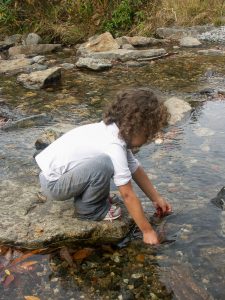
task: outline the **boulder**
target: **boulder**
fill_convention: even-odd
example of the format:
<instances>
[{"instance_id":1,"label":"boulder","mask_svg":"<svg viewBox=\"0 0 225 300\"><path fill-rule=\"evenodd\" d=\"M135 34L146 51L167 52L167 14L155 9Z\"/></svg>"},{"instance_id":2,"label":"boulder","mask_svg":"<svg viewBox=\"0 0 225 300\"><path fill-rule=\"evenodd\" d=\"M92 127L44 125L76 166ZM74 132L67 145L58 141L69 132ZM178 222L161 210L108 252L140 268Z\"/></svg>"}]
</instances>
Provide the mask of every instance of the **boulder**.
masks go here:
<instances>
[{"instance_id":1,"label":"boulder","mask_svg":"<svg viewBox=\"0 0 225 300\"><path fill-rule=\"evenodd\" d=\"M169 122L167 122L171 125L173 125L175 124L183 119L186 113L192 109L190 105L190 104L185 101L175 97L172 97L165 101L164 104L167 108L171 116Z\"/></svg>"},{"instance_id":2,"label":"boulder","mask_svg":"<svg viewBox=\"0 0 225 300\"><path fill-rule=\"evenodd\" d=\"M102 70L107 69L112 67L112 65L111 61L107 59L102 59L88 58L81 58L83 57L79 58L76 64L77 67L80 68L86 68L91 69L96 71L98 70Z\"/></svg>"},{"instance_id":3,"label":"boulder","mask_svg":"<svg viewBox=\"0 0 225 300\"><path fill-rule=\"evenodd\" d=\"M43 54L59 50L61 48L61 44L40 44L36 45L26 45L11 47L9 50L9 54L10 56L14 56L19 54L32 55L36 55Z\"/></svg>"},{"instance_id":4,"label":"boulder","mask_svg":"<svg viewBox=\"0 0 225 300\"><path fill-rule=\"evenodd\" d=\"M203 26L184 27L179 27L159 28L156 30L156 34L161 38L169 39L174 40L178 40L184 37L189 36L196 37L200 34L211 30L216 27L209 25L205 25Z\"/></svg>"},{"instance_id":5,"label":"boulder","mask_svg":"<svg viewBox=\"0 0 225 300\"><path fill-rule=\"evenodd\" d=\"M90 53L90 52L83 54L86 57L97 59L107 59L112 61L117 60L124 62L125 61L129 61L133 60L144 59L148 60L150 58L159 56L166 55L166 53L165 49L159 49L139 50L133 50L120 49L116 50L103 52Z\"/></svg>"},{"instance_id":6,"label":"boulder","mask_svg":"<svg viewBox=\"0 0 225 300\"><path fill-rule=\"evenodd\" d=\"M119 46L117 42L109 32L106 32L102 34L101 35L92 37L85 43L80 46L80 49L84 49L91 52L99 52L110 51L114 50L119 49Z\"/></svg>"},{"instance_id":7,"label":"boulder","mask_svg":"<svg viewBox=\"0 0 225 300\"><path fill-rule=\"evenodd\" d=\"M185 47L197 47L201 45L201 42L196 38L192 37L188 36L190 37L184 37L181 39L180 39L179 43L180 41L180 46Z\"/></svg>"},{"instance_id":8,"label":"boulder","mask_svg":"<svg viewBox=\"0 0 225 300\"><path fill-rule=\"evenodd\" d=\"M37 175L29 175L26 179L21 181L19 176L9 179L0 180L0 202L1 206L0 215L1 220L0 225L0 242L25 248L38 248L54 246L55 247L64 245L79 246L87 244L97 245L107 243L116 243L126 236L129 231L130 226L132 222L124 208L122 218L113 222L105 221L98 222L94 221L81 221L76 218L75 211L73 203L73 199L65 201L58 201L46 200L39 197L39 185ZM32 168L33 173L38 171L34 164Z\"/></svg>"},{"instance_id":9,"label":"boulder","mask_svg":"<svg viewBox=\"0 0 225 300\"><path fill-rule=\"evenodd\" d=\"M24 37L20 34L14 34L16 35L9 36L5 38L4 42L8 43L9 44L17 45L21 43L22 41L22 37Z\"/></svg>"},{"instance_id":10,"label":"boulder","mask_svg":"<svg viewBox=\"0 0 225 300\"><path fill-rule=\"evenodd\" d=\"M41 37L37 34L35 33L29 33L26 39L25 40L25 45L36 45L41 43L42 41Z\"/></svg>"},{"instance_id":11,"label":"boulder","mask_svg":"<svg viewBox=\"0 0 225 300\"><path fill-rule=\"evenodd\" d=\"M43 71L39 71L33 72L29 74L22 74L17 77L17 81L24 85L24 87L28 88L29 89L40 89L45 87L52 83L60 80L61 78L61 68L59 67L54 67Z\"/></svg>"}]
</instances>

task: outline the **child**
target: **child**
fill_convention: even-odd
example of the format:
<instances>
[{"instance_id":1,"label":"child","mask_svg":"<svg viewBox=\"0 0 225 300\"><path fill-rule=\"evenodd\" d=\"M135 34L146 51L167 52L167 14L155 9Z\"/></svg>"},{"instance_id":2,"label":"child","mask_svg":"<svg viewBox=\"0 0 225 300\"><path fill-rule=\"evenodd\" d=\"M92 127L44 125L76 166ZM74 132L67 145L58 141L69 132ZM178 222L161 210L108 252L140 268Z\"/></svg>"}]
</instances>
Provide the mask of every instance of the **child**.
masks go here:
<instances>
[{"instance_id":1,"label":"child","mask_svg":"<svg viewBox=\"0 0 225 300\"><path fill-rule=\"evenodd\" d=\"M153 139L155 134L167 123L168 115L166 108L158 100L152 91L146 88L139 88L135 89L128 89L118 93L116 100L108 107L101 122L81 126L68 132L55 141L35 157L41 170L40 179L42 190L47 197L59 200L65 200L73 197L77 215L80 219L101 220L112 220L121 216L121 208L111 204L109 195L110 189L110 180L112 176L118 188L127 209L130 214L142 232L144 242L150 244L159 244L158 236L145 217L141 203L132 187L131 178L135 181L149 199L153 202L154 206L164 214L170 213L172 208L160 195L153 186L142 167L132 153L132 148L141 146L149 140Z\"/></svg>"}]
</instances>

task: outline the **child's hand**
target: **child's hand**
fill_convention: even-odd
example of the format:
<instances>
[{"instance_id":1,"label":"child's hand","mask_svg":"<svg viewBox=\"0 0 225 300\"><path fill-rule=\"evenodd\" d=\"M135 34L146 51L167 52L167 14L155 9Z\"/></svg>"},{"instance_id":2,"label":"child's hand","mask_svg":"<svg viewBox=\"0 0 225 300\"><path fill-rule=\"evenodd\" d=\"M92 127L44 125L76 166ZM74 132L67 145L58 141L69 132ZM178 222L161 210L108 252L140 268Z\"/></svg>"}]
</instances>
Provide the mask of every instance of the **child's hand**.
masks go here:
<instances>
[{"instance_id":1,"label":"child's hand","mask_svg":"<svg viewBox=\"0 0 225 300\"><path fill-rule=\"evenodd\" d=\"M165 198L159 197L158 197L156 201L153 201L153 203L156 209L156 213L158 217L162 217L166 215L171 213L172 212L172 208L170 204L165 200L163 199Z\"/></svg>"},{"instance_id":2,"label":"child's hand","mask_svg":"<svg viewBox=\"0 0 225 300\"><path fill-rule=\"evenodd\" d=\"M158 244L160 243L156 232L152 229L152 230L143 233L143 241L147 244L149 244L153 245Z\"/></svg>"}]
</instances>

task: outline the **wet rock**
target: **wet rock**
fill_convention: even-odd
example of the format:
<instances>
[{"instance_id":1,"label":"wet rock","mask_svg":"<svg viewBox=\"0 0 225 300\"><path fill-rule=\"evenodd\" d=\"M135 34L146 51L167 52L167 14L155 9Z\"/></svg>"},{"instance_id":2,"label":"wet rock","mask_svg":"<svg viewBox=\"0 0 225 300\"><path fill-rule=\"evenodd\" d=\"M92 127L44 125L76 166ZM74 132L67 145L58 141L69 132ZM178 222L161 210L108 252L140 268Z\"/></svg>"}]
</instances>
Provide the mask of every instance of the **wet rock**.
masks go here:
<instances>
[{"instance_id":1,"label":"wet rock","mask_svg":"<svg viewBox=\"0 0 225 300\"><path fill-rule=\"evenodd\" d=\"M122 44L122 49L132 50L136 49L130 44L124 44L123 46Z\"/></svg>"},{"instance_id":2,"label":"wet rock","mask_svg":"<svg viewBox=\"0 0 225 300\"><path fill-rule=\"evenodd\" d=\"M51 121L52 119L52 117L44 113L42 114L41 114L25 117L15 121L11 120L8 121L5 125L0 128L3 130L8 131L21 128L25 128L30 127L44 125Z\"/></svg>"},{"instance_id":3,"label":"wet rock","mask_svg":"<svg viewBox=\"0 0 225 300\"><path fill-rule=\"evenodd\" d=\"M167 108L171 116L169 122L167 122L171 125L173 125L178 122L182 120L187 112L191 111L192 108L191 108L190 104L185 101L175 97L172 97L164 102L164 104Z\"/></svg>"},{"instance_id":4,"label":"wet rock","mask_svg":"<svg viewBox=\"0 0 225 300\"><path fill-rule=\"evenodd\" d=\"M9 50L9 55L13 57L14 56L19 54L32 55L39 55L56 51L60 49L61 49L61 44L40 44L36 45L27 45L11 47Z\"/></svg>"},{"instance_id":5,"label":"wet rock","mask_svg":"<svg viewBox=\"0 0 225 300\"><path fill-rule=\"evenodd\" d=\"M43 71L39 71L33 72L29 74L22 74L17 77L17 81L24 85L24 87L28 88L29 89L40 89L45 87L60 80L61 78L61 68L59 67L54 67Z\"/></svg>"},{"instance_id":6,"label":"wet rock","mask_svg":"<svg viewBox=\"0 0 225 300\"><path fill-rule=\"evenodd\" d=\"M79 49L82 50L86 50L92 52L102 52L115 50L120 48L117 42L109 32L106 32L100 35L91 37L87 42L81 45Z\"/></svg>"},{"instance_id":7,"label":"wet rock","mask_svg":"<svg viewBox=\"0 0 225 300\"><path fill-rule=\"evenodd\" d=\"M13 73L14 74L22 72L25 68L32 64L33 64L33 60L29 58L20 58L16 59L6 60L1 60L0 63L0 74L5 74L5 73L9 74Z\"/></svg>"},{"instance_id":8,"label":"wet rock","mask_svg":"<svg viewBox=\"0 0 225 300\"><path fill-rule=\"evenodd\" d=\"M74 64L70 63L64 63L60 65L60 67L66 70L69 70L74 68L76 66Z\"/></svg>"},{"instance_id":9,"label":"wet rock","mask_svg":"<svg viewBox=\"0 0 225 300\"><path fill-rule=\"evenodd\" d=\"M101 70L107 69L112 67L112 65L111 61L107 59L103 59L89 58L81 58L83 57L79 58L76 64L76 67L81 68L86 68L91 69L96 71Z\"/></svg>"},{"instance_id":10,"label":"wet rock","mask_svg":"<svg viewBox=\"0 0 225 300\"><path fill-rule=\"evenodd\" d=\"M0 41L0 52L6 50L7 50L15 44L12 43L8 43L4 41Z\"/></svg>"},{"instance_id":11,"label":"wet rock","mask_svg":"<svg viewBox=\"0 0 225 300\"><path fill-rule=\"evenodd\" d=\"M139 50L133 50L119 49L117 50L104 52L88 53L83 53L84 57L87 57L97 59L108 59L112 61L117 60L124 62L125 61L129 61L133 60L144 59L148 60L150 58L166 55L166 53L165 49L159 49Z\"/></svg>"},{"instance_id":12,"label":"wet rock","mask_svg":"<svg viewBox=\"0 0 225 300\"><path fill-rule=\"evenodd\" d=\"M203 127L198 127L200 128L195 128L194 131L195 134L200 137L205 137L214 135L215 133L212 129Z\"/></svg>"},{"instance_id":13,"label":"wet rock","mask_svg":"<svg viewBox=\"0 0 225 300\"><path fill-rule=\"evenodd\" d=\"M206 32L216 27L209 25L204 25L206 26L202 26L184 27L175 27L163 28L159 28L156 30L156 34L161 38L164 38L174 40L178 40L184 37L189 36L196 37L200 34L204 32Z\"/></svg>"},{"instance_id":14,"label":"wet rock","mask_svg":"<svg viewBox=\"0 0 225 300\"><path fill-rule=\"evenodd\" d=\"M124 210L122 219L111 222L103 221L99 222L93 221L81 221L74 217L74 209L73 200L61 201L48 201L40 204L37 199L36 193L38 190L38 185L37 178L32 176L27 180L23 180L22 186L19 178L10 180L1 180L0 185L0 201L1 207L0 216L1 220L0 225L0 242L12 244L23 247L34 248L40 248L52 245L55 247L66 244L71 245L99 244L107 242L117 242L127 234L131 222ZM6 194L6 190L11 192Z\"/></svg>"},{"instance_id":15,"label":"wet rock","mask_svg":"<svg viewBox=\"0 0 225 300\"><path fill-rule=\"evenodd\" d=\"M225 50L215 49L211 48L213 49L199 50L198 53L201 54L205 55L220 56L224 56L225 54Z\"/></svg>"},{"instance_id":16,"label":"wet rock","mask_svg":"<svg viewBox=\"0 0 225 300\"><path fill-rule=\"evenodd\" d=\"M197 38L191 37L182 37L184 38L180 39L180 46L185 47L197 47L201 45L201 43Z\"/></svg>"},{"instance_id":17,"label":"wet rock","mask_svg":"<svg viewBox=\"0 0 225 300\"><path fill-rule=\"evenodd\" d=\"M223 187L220 191L215 198L211 199L211 202L218 207L225 211L225 187Z\"/></svg>"},{"instance_id":18,"label":"wet rock","mask_svg":"<svg viewBox=\"0 0 225 300\"><path fill-rule=\"evenodd\" d=\"M25 45L36 45L41 43L42 41L42 39L38 34L34 33L29 33L26 39L25 40Z\"/></svg>"}]
</instances>

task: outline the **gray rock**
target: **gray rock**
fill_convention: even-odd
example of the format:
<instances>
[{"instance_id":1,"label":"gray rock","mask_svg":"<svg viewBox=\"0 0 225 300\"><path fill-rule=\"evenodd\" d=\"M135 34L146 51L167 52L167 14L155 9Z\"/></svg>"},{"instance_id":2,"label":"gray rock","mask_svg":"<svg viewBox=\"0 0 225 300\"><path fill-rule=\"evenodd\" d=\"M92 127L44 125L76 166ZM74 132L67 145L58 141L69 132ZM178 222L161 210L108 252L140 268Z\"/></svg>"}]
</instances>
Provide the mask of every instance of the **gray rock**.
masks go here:
<instances>
[{"instance_id":1,"label":"gray rock","mask_svg":"<svg viewBox=\"0 0 225 300\"><path fill-rule=\"evenodd\" d=\"M7 50L15 44L12 43L8 43L4 41L0 41L0 52L6 50Z\"/></svg>"},{"instance_id":2,"label":"gray rock","mask_svg":"<svg viewBox=\"0 0 225 300\"><path fill-rule=\"evenodd\" d=\"M210 25L206 25L202 26L184 27L177 27L163 28L159 28L156 30L156 34L161 38L164 38L174 40L178 40L184 37L189 36L196 37L200 34L204 32L206 32L215 28L214 26Z\"/></svg>"},{"instance_id":3,"label":"gray rock","mask_svg":"<svg viewBox=\"0 0 225 300\"><path fill-rule=\"evenodd\" d=\"M29 179L21 183L19 178L8 180L1 180L0 185L0 202L1 206L0 215L1 220L0 225L0 244L4 243L13 244L21 247L34 248L39 248L51 246L55 247L66 244L77 246L88 244L99 244L109 242L117 242L128 233L131 221L127 216L127 214L124 210L123 219L112 222L103 221L99 222L89 221L81 221L75 218L73 200L63 201L52 201L40 202L37 195L38 189L37 177L31 175Z\"/></svg>"},{"instance_id":4,"label":"gray rock","mask_svg":"<svg viewBox=\"0 0 225 300\"><path fill-rule=\"evenodd\" d=\"M136 60L142 58L142 59L146 58L147 59L153 57L161 56L166 54L166 51L163 49L159 49L139 50L134 50L118 49L118 50L103 52L93 53L87 52L89 53L84 53L82 54L86 57L97 59L108 59L112 61L113 60L125 61Z\"/></svg>"},{"instance_id":5,"label":"gray rock","mask_svg":"<svg viewBox=\"0 0 225 300\"><path fill-rule=\"evenodd\" d=\"M33 57L32 60L34 63L39 63L40 64L46 61L46 60L45 56L38 55L38 56Z\"/></svg>"},{"instance_id":6,"label":"gray rock","mask_svg":"<svg viewBox=\"0 0 225 300\"><path fill-rule=\"evenodd\" d=\"M89 58L81 58L83 57L79 58L76 64L77 67L80 68L86 68L91 69L96 71L98 70L102 70L113 67L111 61L107 59L103 59Z\"/></svg>"},{"instance_id":7,"label":"gray rock","mask_svg":"<svg viewBox=\"0 0 225 300\"><path fill-rule=\"evenodd\" d=\"M200 40L204 40L206 41L220 43L224 44L225 42L225 26L220 26L222 27L214 27L210 29L205 32L198 35L198 37Z\"/></svg>"},{"instance_id":8,"label":"gray rock","mask_svg":"<svg viewBox=\"0 0 225 300\"><path fill-rule=\"evenodd\" d=\"M134 46L133 46L130 44L124 44L123 46L122 44L122 49L133 50L135 49Z\"/></svg>"},{"instance_id":9,"label":"gray rock","mask_svg":"<svg viewBox=\"0 0 225 300\"><path fill-rule=\"evenodd\" d=\"M28 66L32 64L33 64L33 60L28 58L17 58L19 59L5 60L1 60L0 63L0 74L4 74L7 73L12 74L10 73L16 74L21 72Z\"/></svg>"},{"instance_id":10,"label":"gray rock","mask_svg":"<svg viewBox=\"0 0 225 300\"><path fill-rule=\"evenodd\" d=\"M173 125L182 120L187 112L188 112L192 109L190 105L190 104L185 101L175 97L172 97L164 102L164 104L167 108L171 116L169 122L167 122L171 125Z\"/></svg>"},{"instance_id":11,"label":"gray rock","mask_svg":"<svg viewBox=\"0 0 225 300\"><path fill-rule=\"evenodd\" d=\"M40 89L45 87L52 83L61 79L61 68L59 67L54 67L43 71L39 71L33 72L29 74L22 74L17 77L17 81L24 85L24 87L28 88L29 89Z\"/></svg>"},{"instance_id":12,"label":"gray rock","mask_svg":"<svg viewBox=\"0 0 225 300\"><path fill-rule=\"evenodd\" d=\"M74 64L70 63L64 63L59 66L66 70L69 70L74 68L76 66Z\"/></svg>"},{"instance_id":13,"label":"gray rock","mask_svg":"<svg viewBox=\"0 0 225 300\"><path fill-rule=\"evenodd\" d=\"M36 45L41 43L42 41L41 37L37 34L35 33L29 33L26 39L25 40L25 45Z\"/></svg>"},{"instance_id":14,"label":"gray rock","mask_svg":"<svg viewBox=\"0 0 225 300\"><path fill-rule=\"evenodd\" d=\"M134 46L152 46L165 43L169 41L167 41L162 39L156 39L151 37L137 36L130 37L128 36L123 36L122 39L123 44L122 45L126 43L130 44ZM119 42L120 44L120 39Z\"/></svg>"},{"instance_id":15,"label":"gray rock","mask_svg":"<svg viewBox=\"0 0 225 300\"><path fill-rule=\"evenodd\" d=\"M209 49L205 50L199 50L198 53L201 54L207 55L218 56L224 56L225 54L225 50L215 49Z\"/></svg>"},{"instance_id":16,"label":"gray rock","mask_svg":"<svg viewBox=\"0 0 225 300\"><path fill-rule=\"evenodd\" d=\"M17 45L21 43L22 41L22 35L20 34L16 34L11 36L6 37L4 41L9 44Z\"/></svg>"},{"instance_id":17,"label":"gray rock","mask_svg":"<svg viewBox=\"0 0 225 300\"><path fill-rule=\"evenodd\" d=\"M190 36L188 37L184 37L181 39L180 40L180 46L185 47L197 47L201 45L201 42L196 38Z\"/></svg>"},{"instance_id":18,"label":"gray rock","mask_svg":"<svg viewBox=\"0 0 225 300\"><path fill-rule=\"evenodd\" d=\"M10 56L14 56L19 54L32 55L36 55L43 54L59 50L60 48L61 50L61 44L39 44L37 45L27 45L11 47L9 50L9 54Z\"/></svg>"}]
</instances>

